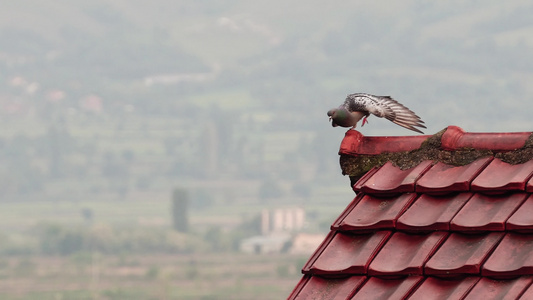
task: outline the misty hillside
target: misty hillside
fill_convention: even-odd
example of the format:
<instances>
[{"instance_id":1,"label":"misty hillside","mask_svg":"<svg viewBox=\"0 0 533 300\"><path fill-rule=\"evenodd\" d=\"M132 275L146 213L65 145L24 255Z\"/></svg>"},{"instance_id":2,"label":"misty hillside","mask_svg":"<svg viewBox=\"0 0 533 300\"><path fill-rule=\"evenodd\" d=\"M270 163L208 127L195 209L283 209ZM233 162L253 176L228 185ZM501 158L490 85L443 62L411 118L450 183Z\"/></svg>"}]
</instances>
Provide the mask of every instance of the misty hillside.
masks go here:
<instances>
[{"instance_id":1,"label":"misty hillside","mask_svg":"<svg viewBox=\"0 0 533 300\"><path fill-rule=\"evenodd\" d=\"M122 192L152 186L165 189L174 179L241 178L290 183L283 188L289 192L292 184L311 184L320 177L339 178L336 151L345 130L330 127L325 112L341 103L347 93L364 92L392 96L412 109L426 121L430 135L449 125L458 125L469 131L529 131L532 125L530 117L533 73L533 25L530 20L533 4L523 1L452 2L429 4L422 1L405 1L384 6L368 0L342 4L301 1L287 2L206 1L202 2L144 1L57 1L49 5L34 0L0 4L0 107L4 157L21 171L20 177L30 189L51 190L47 181L62 182L77 177L112 176ZM404 135L410 133L384 120L370 117L370 124L360 130L366 135ZM107 189L97 180L83 187L93 192Z\"/></svg>"},{"instance_id":2,"label":"misty hillside","mask_svg":"<svg viewBox=\"0 0 533 300\"><path fill-rule=\"evenodd\" d=\"M68 95L76 96L91 92L110 96L108 101L132 102L139 105L149 97L154 109L166 111L170 108L183 109L183 103L193 103L201 107L213 103L229 109L246 107L268 109L302 109L316 119L326 108L338 103L349 92L362 91L396 96L429 120L430 131L435 131L451 123L478 130L518 130L527 120L526 115L516 114L512 122L503 120L497 125L486 121L498 117L500 109L520 108L531 91L527 84L532 66L531 52L533 27L529 17L533 6L526 1L510 1L503 5L497 1L483 2L483 7L476 3L452 2L428 5L422 1L409 1L384 7L371 1L359 1L349 4L329 4L300 2L258 3L250 4L244 1L221 2L217 1L175 3L171 1L142 2L120 1L59 1L52 5L31 1L21 1L16 3L2 4L4 13L0 30L1 56L4 80L19 75L40 84L41 90L59 88L70 90ZM478 109L478 101L491 104L481 113ZM450 111L455 118L443 119L442 110ZM280 13L279 6L287 6Z\"/></svg>"}]
</instances>

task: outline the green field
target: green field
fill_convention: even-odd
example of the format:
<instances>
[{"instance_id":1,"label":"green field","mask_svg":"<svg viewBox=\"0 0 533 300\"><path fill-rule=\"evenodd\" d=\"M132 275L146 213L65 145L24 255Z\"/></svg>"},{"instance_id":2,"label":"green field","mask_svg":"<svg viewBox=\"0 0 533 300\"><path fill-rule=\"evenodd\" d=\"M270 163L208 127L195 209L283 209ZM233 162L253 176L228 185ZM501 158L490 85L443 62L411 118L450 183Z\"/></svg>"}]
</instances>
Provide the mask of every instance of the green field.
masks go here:
<instances>
[{"instance_id":1,"label":"green field","mask_svg":"<svg viewBox=\"0 0 533 300\"><path fill-rule=\"evenodd\" d=\"M205 237L206 232L215 228L225 228L222 232L229 232L243 221L258 213L265 206L257 205L246 205L218 206L202 211L193 211L190 216L190 235L175 234L170 229L169 199L157 200L106 201L100 200L76 202L69 201L6 202L0 204L0 249L4 254L0 259L0 299L229 299L282 299L288 296L301 276L300 271L309 255L272 254L266 255L248 255L226 248L215 252ZM43 231L60 230L62 234L52 235L51 243L64 243L65 234L77 234L82 237L81 243L95 243L104 247L91 252L85 248L68 253L46 254L42 235ZM82 216L83 208L90 208L94 216L89 224ZM127 243L138 244L131 250L122 250ZM328 208L332 215L341 210ZM315 204L310 210L325 208Z\"/></svg>"},{"instance_id":2,"label":"green field","mask_svg":"<svg viewBox=\"0 0 533 300\"><path fill-rule=\"evenodd\" d=\"M67 257L5 257L0 259L0 298L5 300L108 299L278 299L287 298L301 276L299 270L305 261L304 257L285 255L269 255L265 256L232 254L148 255L121 255L113 256L94 253L81 253Z\"/></svg>"},{"instance_id":3,"label":"green field","mask_svg":"<svg viewBox=\"0 0 533 300\"><path fill-rule=\"evenodd\" d=\"M0 299L236 299L282 299L288 296L301 276L300 271L309 255L272 254L266 255L247 255L234 250L230 244L233 230L242 223L256 215L264 208L282 207L279 203L263 204L244 203L229 205L218 204L203 210L192 210L190 214L190 233L186 235L174 233L170 228L171 224L169 195L162 193L138 194L130 200L118 201L114 198L80 201L52 201L6 202L0 203L0 251L5 254L0 257ZM319 219L311 219L310 231L325 231L345 204L338 201L329 202L327 195L342 193L339 189L325 190L317 195L305 209ZM65 244L69 236L85 246L62 253L54 244ZM219 250L210 243L208 232L218 228L222 229ZM83 217L83 209L90 209L93 215L90 221ZM92 248L86 243L93 243L97 245ZM46 243L47 236L53 245ZM51 235L50 230L59 232Z\"/></svg>"}]
</instances>

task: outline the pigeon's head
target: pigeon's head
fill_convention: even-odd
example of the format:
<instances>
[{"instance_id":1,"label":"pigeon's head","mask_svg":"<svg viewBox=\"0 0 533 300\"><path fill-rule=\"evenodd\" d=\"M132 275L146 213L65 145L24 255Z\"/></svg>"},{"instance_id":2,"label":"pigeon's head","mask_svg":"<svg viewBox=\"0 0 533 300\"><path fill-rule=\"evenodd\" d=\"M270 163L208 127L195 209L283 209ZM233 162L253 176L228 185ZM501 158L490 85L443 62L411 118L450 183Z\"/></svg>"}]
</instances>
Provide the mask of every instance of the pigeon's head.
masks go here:
<instances>
[{"instance_id":1,"label":"pigeon's head","mask_svg":"<svg viewBox=\"0 0 533 300\"><path fill-rule=\"evenodd\" d=\"M333 122L332 120L336 114L337 109L331 109L327 112L328 118L329 116L329 121L332 121L332 126L335 127L337 126L334 120Z\"/></svg>"},{"instance_id":2,"label":"pigeon's head","mask_svg":"<svg viewBox=\"0 0 533 300\"><path fill-rule=\"evenodd\" d=\"M351 122L349 121L351 116L349 111L345 109L341 108L333 108L328 111L327 114L328 115L333 127L341 126L344 127L351 127L352 125L347 123Z\"/></svg>"}]
</instances>

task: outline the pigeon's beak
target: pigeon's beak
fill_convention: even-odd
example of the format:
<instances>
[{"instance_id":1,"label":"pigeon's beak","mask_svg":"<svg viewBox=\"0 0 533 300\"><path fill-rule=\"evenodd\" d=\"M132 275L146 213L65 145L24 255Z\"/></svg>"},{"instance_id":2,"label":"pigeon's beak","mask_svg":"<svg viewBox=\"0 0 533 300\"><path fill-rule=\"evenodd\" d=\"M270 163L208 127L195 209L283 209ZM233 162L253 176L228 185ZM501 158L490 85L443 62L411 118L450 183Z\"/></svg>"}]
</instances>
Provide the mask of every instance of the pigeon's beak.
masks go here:
<instances>
[{"instance_id":1,"label":"pigeon's beak","mask_svg":"<svg viewBox=\"0 0 533 300\"><path fill-rule=\"evenodd\" d=\"M332 119L331 115L330 117L329 115L329 121L333 120Z\"/></svg>"}]
</instances>

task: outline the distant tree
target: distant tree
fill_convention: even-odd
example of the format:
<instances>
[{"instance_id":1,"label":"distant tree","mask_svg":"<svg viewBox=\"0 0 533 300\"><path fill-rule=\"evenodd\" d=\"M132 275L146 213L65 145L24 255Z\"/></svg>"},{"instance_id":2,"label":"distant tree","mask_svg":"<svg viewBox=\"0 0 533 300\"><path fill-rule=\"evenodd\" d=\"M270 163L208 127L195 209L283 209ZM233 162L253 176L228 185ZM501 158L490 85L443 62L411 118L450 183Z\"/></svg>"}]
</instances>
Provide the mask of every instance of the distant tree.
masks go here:
<instances>
[{"instance_id":1,"label":"distant tree","mask_svg":"<svg viewBox=\"0 0 533 300\"><path fill-rule=\"evenodd\" d=\"M228 249L225 244L225 237L220 227L215 226L211 226L207 231L204 236L204 240L210 244L212 248L212 250L218 252L223 251Z\"/></svg>"},{"instance_id":2,"label":"distant tree","mask_svg":"<svg viewBox=\"0 0 533 300\"><path fill-rule=\"evenodd\" d=\"M85 236L83 232L76 228L69 228L54 224L49 224L39 229L40 244L41 250L44 254L52 254L69 255L82 250L85 244Z\"/></svg>"},{"instance_id":3,"label":"distant tree","mask_svg":"<svg viewBox=\"0 0 533 300\"><path fill-rule=\"evenodd\" d=\"M188 209L189 203L188 194L185 189L178 188L174 189L172 197L172 210L173 226L174 230L181 232L188 232Z\"/></svg>"}]
</instances>

